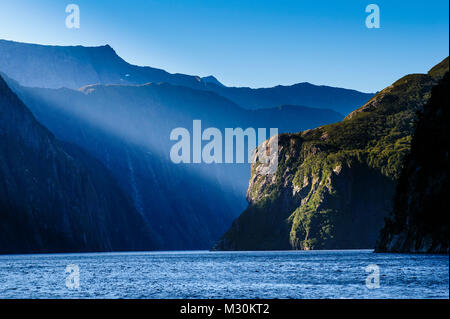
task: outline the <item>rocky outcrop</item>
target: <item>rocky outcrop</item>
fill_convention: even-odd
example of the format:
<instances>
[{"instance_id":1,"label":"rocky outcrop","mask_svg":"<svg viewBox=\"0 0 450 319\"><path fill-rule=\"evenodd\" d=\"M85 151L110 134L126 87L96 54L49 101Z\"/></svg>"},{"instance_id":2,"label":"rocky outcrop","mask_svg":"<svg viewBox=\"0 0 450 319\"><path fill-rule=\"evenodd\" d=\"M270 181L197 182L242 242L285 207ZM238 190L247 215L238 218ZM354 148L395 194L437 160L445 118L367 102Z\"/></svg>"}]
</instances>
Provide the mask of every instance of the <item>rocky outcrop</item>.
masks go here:
<instances>
[{"instance_id":1,"label":"rocky outcrop","mask_svg":"<svg viewBox=\"0 0 450 319\"><path fill-rule=\"evenodd\" d=\"M411 153L405 158L403 170L400 176L394 200L394 207L391 216L387 219L376 246L376 252L440 253L449 253L449 167L448 151L449 143L449 98L448 94L449 78L448 73L437 86L433 88L430 100L419 114L412 142Z\"/></svg>"},{"instance_id":2,"label":"rocky outcrop","mask_svg":"<svg viewBox=\"0 0 450 319\"><path fill-rule=\"evenodd\" d=\"M59 142L47 129L37 122L29 110L8 87L0 76L0 253L25 253L107 251L130 250L147 250L155 248L154 239L145 220L134 208L130 200L120 189L113 178L101 163L76 146Z\"/></svg>"},{"instance_id":3,"label":"rocky outcrop","mask_svg":"<svg viewBox=\"0 0 450 319\"><path fill-rule=\"evenodd\" d=\"M384 219L392 208L392 198L395 192L395 187L402 168L403 159L409 152L416 112L429 100L431 88L443 77L443 70L448 70L448 58L428 74L414 74L406 76L379 93L357 111L353 112L342 122L295 134L283 134L279 136L279 164L275 175L266 175L259 172L259 162L252 166L252 175L247 195L250 204L214 248L220 250L325 249L373 248Z\"/></svg>"}]
</instances>

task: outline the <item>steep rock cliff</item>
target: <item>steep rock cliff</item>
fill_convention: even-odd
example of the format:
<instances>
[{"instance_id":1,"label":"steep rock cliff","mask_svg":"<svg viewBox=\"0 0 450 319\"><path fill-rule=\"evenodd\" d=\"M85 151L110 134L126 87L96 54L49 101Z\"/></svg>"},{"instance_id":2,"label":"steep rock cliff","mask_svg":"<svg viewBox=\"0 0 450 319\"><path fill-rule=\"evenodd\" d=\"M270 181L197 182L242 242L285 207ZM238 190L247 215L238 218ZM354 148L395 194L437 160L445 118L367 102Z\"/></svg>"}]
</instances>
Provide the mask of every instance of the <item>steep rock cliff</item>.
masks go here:
<instances>
[{"instance_id":1,"label":"steep rock cliff","mask_svg":"<svg viewBox=\"0 0 450 319\"><path fill-rule=\"evenodd\" d=\"M150 231L144 220L134 208L128 197L121 192L115 181L101 163L76 146L59 142L47 129L37 122L31 113L0 77L0 253L29 253L131 250L153 249L155 246Z\"/></svg>"},{"instance_id":2,"label":"steep rock cliff","mask_svg":"<svg viewBox=\"0 0 450 319\"><path fill-rule=\"evenodd\" d=\"M381 252L443 253L449 253L449 193L448 178L449 162L448 158L449 140L448 126L449 122L449 98L448 93L449 81L448 74L433 88L430 100L419 114L412 142L411 153L405 158L404 165L398 184L394 200L393 214L387 219L376 246L376 251Z\"/></svg>"},{"instance_id":3,"label":"steep rock cliff","mask_svg":"<svg viewBox=\"0 0 450 319\"><path fill-rule=\"evenodd\" d=\"M252 166L252 174L247 195L249 206L233 224L213 249L222 250L323 249L369 248L374 246L385 217L391 209L396 183L401 171L403 158L409 151L417 111L421 109L429 98L431 89L448 69L448 57L427 74L412 74L404 77L380 92L362 107L348 115L342 122L295 134L279 134L279 164L275 175L265 175L261 173L262 166L257 163Z\"/></svg>"}]
</instances>

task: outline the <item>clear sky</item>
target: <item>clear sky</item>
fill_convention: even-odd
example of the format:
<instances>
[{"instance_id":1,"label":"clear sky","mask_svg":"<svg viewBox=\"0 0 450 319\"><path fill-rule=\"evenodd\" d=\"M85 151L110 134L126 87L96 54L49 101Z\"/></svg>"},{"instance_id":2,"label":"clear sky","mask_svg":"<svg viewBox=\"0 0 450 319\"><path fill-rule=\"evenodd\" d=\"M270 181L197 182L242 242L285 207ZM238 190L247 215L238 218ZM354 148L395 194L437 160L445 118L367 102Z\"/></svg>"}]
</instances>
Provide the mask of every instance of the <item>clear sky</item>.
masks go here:
<instances>
[{"instance_id":1,"label":"clear sky","mask_svg":"<svg viewBox=\"0 0 450 319\"><path fill-rule=\"evenodd\" d=\"M407 73L425 72L449 54L449 5L447 0L410 1L382 0L347 0L343 1L303 0L132 0L123 1L87 0L0 0L0 39L44 44L67 45L99 45L110 44L118 54L130 63L162 68L172 73L182 73L204 76L212 74L225 84L232 86L267 87L279 84L287 85L305 81L313 83L356 89L367 92L374 92L383 88ZM81 29L67 29L65 25L65 6L71 3L79 5L81 13ZM366 5L376 3L380 7L381 29L369 29L365 27Z\"/></svg>"}]
</instances>

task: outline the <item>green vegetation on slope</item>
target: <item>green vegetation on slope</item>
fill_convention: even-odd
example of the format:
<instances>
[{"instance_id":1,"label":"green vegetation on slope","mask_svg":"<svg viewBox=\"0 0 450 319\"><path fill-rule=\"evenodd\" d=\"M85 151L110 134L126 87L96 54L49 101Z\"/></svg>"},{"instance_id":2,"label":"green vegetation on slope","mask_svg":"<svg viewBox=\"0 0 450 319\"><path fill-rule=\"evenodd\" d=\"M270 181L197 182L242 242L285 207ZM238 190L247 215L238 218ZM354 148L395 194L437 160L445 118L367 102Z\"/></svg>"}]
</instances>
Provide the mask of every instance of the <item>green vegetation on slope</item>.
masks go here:
<instances>
[{"instance_id":1,"label":"green vegetation on slope","mask_svg":"<svg viewBox=\"0 0 450 319\"><path fill-rule=\"evenodd\" d=\"M284 134L279 136L279 166L274 176L260 174L259 165L254 165L247 196L250 204L214 248L219 250L288 249L324 249L369 248L373 247L385 216L391 209L391 202L397 180L401 172L403 158L409 152L416 114L430 97L430 91L448 68L448 57L428 73L407 75L379 93L363 106L348 115L342 122L295 134Z\"/></svg>"}]
</instances>

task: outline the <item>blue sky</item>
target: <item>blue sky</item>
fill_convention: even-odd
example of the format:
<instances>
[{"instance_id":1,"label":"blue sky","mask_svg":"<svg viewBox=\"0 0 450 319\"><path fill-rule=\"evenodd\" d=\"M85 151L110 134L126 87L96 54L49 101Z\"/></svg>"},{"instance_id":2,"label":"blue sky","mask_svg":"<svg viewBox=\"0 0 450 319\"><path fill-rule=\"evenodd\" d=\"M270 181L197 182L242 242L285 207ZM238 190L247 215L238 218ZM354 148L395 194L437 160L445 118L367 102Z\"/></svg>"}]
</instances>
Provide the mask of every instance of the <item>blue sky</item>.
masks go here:
<instances>
[{"instance_id":1,"label":"blue sky","mask_svg":"<svg viewBox=\"0 0 450 319\"><path fill-rule=\"evenodd\" d=\"M250 0L162 0L158 1L50 0L0 0L0 38L24 42L61 45L98 45L109 44L128 62L162 68L173 73L183 73L204 76L212 74L225 84L232 86L267 87L279 84L287 85L305 81L313 83L357 89L368 93L380 90L405 74L424 72L447 56L449 51L449 8L448 1L382 1L376 0L354 1ZM81 29L67 29L65 25L65 6L71 3L79 4L81 14ZM365 25L366 14L365 7L371 3L377 4L381 11L381 29L368 29Z\"/></svg>"}]
</instances>

